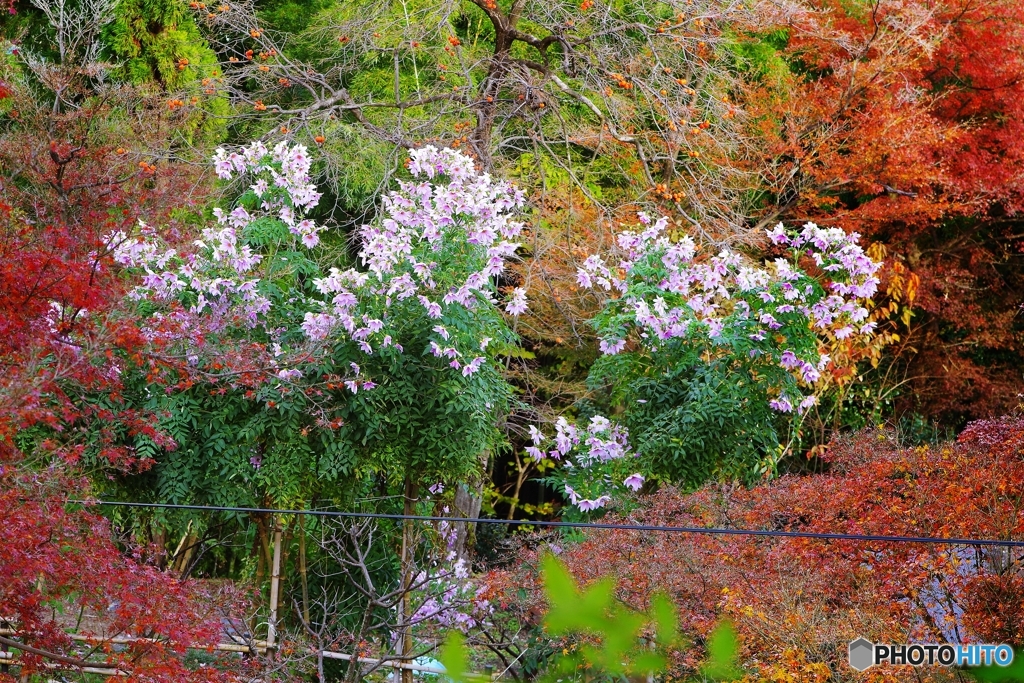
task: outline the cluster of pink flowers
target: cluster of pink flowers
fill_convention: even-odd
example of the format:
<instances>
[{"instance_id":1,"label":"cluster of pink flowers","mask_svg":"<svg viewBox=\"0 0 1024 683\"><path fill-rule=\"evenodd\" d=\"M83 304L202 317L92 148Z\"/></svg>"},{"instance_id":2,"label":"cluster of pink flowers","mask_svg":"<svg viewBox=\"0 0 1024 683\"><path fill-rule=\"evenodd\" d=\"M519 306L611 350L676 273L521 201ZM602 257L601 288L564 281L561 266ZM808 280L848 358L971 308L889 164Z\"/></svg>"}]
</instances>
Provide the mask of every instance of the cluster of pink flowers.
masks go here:
<instances>
[{"instance_id":1,"label":"cluster of pink flowers","mask_svg":"<svg viewBox=\"0 0 1024 683\"><path fill-rule=\"evenodd\" d=\"M138 300L146 299L161 302L177 299L187 289L194 294L195 302L189 309L193 317L205 314L205 328L215 330L239 321L250 327L255 327L270 308L270 301L257 290L259 279L253 272L262 259L247 245L240 245L234 227L228 226L204 229L202 239L194 242L198 250L184 255L163 243L149 226L140 222L140 237L131 237L120 231L106 238L114 260L121 265L142 270L142 281L128 296Z\"/></svg>"},{"instance_id":2,"label":"cluster of pink flowers","mask_svg":"<svg viewBox=\"0 0 1024 683\"><path fill-rule=\"evenodd\" d=\"M428 180L404 183L384 199L385 217L377 224L362 227L360 257L368 272L333 268L314 285L327 300L309 299L301 328L308 339L321 342L340 330L368 355L386 347L402 352L393 329L403 324L401 312L392 309L411 300L437 322L428 350L467 377L477 372L485 361L484 351L491 339L485 335L472 339L450 334L444 322L451 308L471 309L496 305L494 281L519 246L514 240L523 228L510 215L525 203L522 192L476 171L472 159L454 150L427 147L410 151L409 171ZM132 293L133 298L167 302L191 293L190 320L179 321L177 329L221 329L240 320L251 327L265 322L272 303L259 290L261 257L240 239L241 232L258 219L280 220L306 249L318 246L323 228L306 217L322 197L310 180L310 160L305 147L282 142L270 149L258 141L238 151L217 150L212 162L219 177L228 180L250 176L258 208L213 209L218 224L205 230L192 253L181 253L165 244L153 230L143 224L138 238L118 232L107 239L117 263L142 270L142 282ZM525 291L517 288L509 298L506 311L515 316L526 310ZM298 380L302 372L293 369L277 372L281 380ZM363 381L352 387L372 388L373 382Z\"/></svg>"},{"instance_id":3,"label":"cluster of pink flowers","mask_svg":"<svg viewBox=\"0 0 1024 683\"><path fill-rule=\"evenodd\" d=\"M458 629L464 633L488 618L494 611L494 606L485 598L486 586L475 586L470 575L470 565L466 558L460 558L457 553L458 531L456 524L442 521L437 524L439 542L436 547L442 553L435 558L429 569L419 572L412 585L418 594L419 603L411 618L412 625L431 624ZM429 490L435 496L443 492L443 485L437 484ZM446 506L442 510L445 515L450 514L450 508Z\"/></svg>"},{"instance_id":4,"label":"cluster of pink flowers","mask_svg":"<svg viewBox=\"0 0 1024 683\"><path fill-rule=\"evenodd\" d=\"M314 280L319 291L328 299L319 311L307 312L302 327L309 339L320 340L341 329L368 354L382 348L403 349L394 342L394 328L401 323L398 307L412 301L437 323L427 350L467 376L475 373L486 359L481 354L490 338L461 339L444 324L452 307L468 310L496 304L493 280L504 272L506 261L520 245L514 241L524 226L510 217L525 202L522 192L511 185L493 181L488 174L477 173L471 158L454 150L429 146L410 151L409 169L414 176L427 178L417 182L404 182L383 200L384 218L377 224L364 226L361 231L362 248L358 255L368 272L332 269L328 276ZM525 292L520 288L512 292L505 311L516 316L526 309Z\"/></svg>"},{"instance_id":5,"label":"cluster of pink flowers","mask_svg":"<svg viewBox=\"0 0 1024 683\"><path fill-rule=\"evenodd\" d=\"M308 249L317 246L320 240L319 235L323 228L304 216L310 210L316 207L322 195L318 192L309 175L311 160L305 147L299 144L292 146L282 140L271 151L259 140L238 152L229 152L219 147L213 159L216 174L229 181L237 175L270 176L257 178L249 188L261 202L260 208L264 215L276 216ZM220 209L213 210L219 223L242 229L254 219L245 208L238 206L228 215Z\"/></svg>"},{"instance_id":6,"label":"cluster of pink flowers","mask_svg":"<svg viewBox=\"0 0 1024 683\"><path fill-rule=\"evenodd\" d=\"M730 344L739 334L756 343L770 341L780 329L799 317L798 326L809 327L818 335L844 339L854 334L871 335L875 324L867 321L869 313L862 301L875 293L879 281L875 273L881 265L868 257L858 243L859 236L807 223L799 233L789 234L781 224L767 232L773 243L791 248L791 260L780 258L762 268L745 262L740 255L726 248L710 258L698 260L696 246L689 236L673 242L666 233L666 217L653 222L641 213L642 230L625 232L618 236L619 261L612 267L599 255L589 257L577 272L580 286L618 292L620 311L628 312L628 324L621 324L601 339L600 350L607 355L624 351L628 333L635 328L639 343L654 352L672 338L703 339L708 347ZM800 359L795 349L781 349L774 361L806 385L814 385L831 359L819 350ZM813 395L794 400L782 395L770 404L777 410L802 412L815 402ZM811 257L828 281L823 287L795 264L804 255ZM770 345L749 350L751 356L772 351Z\"/></svg>"},{"instance_id":7,"label":"cluster of pink flowers","mask_svg":"<svg viewBox=\"0 0 1024 683\"><path fill-rule=\"evenodd\" d=\"M203 230L202 239L195 242L196 251L182 255L162 242L154 230L140 223L140 237L131 237L120 231L106 240L117 264L143 270L142 282L131 294L132 298L164 301L174 299L187 289L195 294L196 302L191 308L193 314L208 312L208 317L228 321L240 315L251 328L270 310L270 301L258 291L259 278L256 269L263 259L239 239L239 232L261 217L279 218L306 247L318 245L321 228L303 216L316 206L321 195L309 181L310 161L303 146L280 143L269 151L263 143L257 141L240 151L229 153L219 147L214 158L215 171L221 178L228 179L247 173L259 176L250 188L260 201L260 212L251 213L241 205L229 213L218 207L213 210L218 225Z\"/></svg>"},{"instance_id":8,"label":"cluster of pink flowers","mask_svg":"<svg viewBox=\"0 0 1024 683\"><path fill-rule=\"evenodd\" d=\"M643 486L645 479L640 473L624 474L631 469L631 459L636 456L630 452L627 429L597 414L583 430L559 416L555 423L555 435L551 438L552 446L548 451L540 447L548 439L541 430L531 424L529 429L532 443L525 451L537 461L550 458L561 462L564 491L573 505L585 513L604 507L613 498L606 492L624 488L636 491Z\"/></svg>"},{"instance_id":9,"label":"cluster of pink flowers","mask_svg":"<svg viewBox=\"0 0 1024 683\"><path fill-rule=\"evenodd\" d=\"M255 181L249 188L255 196L258 208L251 211L241 204L228 213L219 207L212 210L218 224L202 230L202 239L193 242L194 250L181 252L167 245L153 229L141 222L137 237L118 232L107 237L107 244L116 263L142 271L142 282L129 294L133 299L165 303L184 299L190 302L188 308L154 313L147 332L151 337L180 342L191 349L199 347L207 335L240 325L252 328L266 324L272 301L260 291L260 265L263 259L239 235L256 220L270 218L281 221L302 245L310 249L317 245L322 228L304 216L317 205L320 197L309 177L310 161L303 146L281 142L270 151L262 142L255 142L240 151L231 153L219 148L213 160L217 175L225 179L251 174ZM275 374L282 382L301 378L301 370L283 369ZM195 350L189 350L189 362L198 362ZM269 358L270 367L278 367L278 361Z\"/></svg>"}]
</instances>

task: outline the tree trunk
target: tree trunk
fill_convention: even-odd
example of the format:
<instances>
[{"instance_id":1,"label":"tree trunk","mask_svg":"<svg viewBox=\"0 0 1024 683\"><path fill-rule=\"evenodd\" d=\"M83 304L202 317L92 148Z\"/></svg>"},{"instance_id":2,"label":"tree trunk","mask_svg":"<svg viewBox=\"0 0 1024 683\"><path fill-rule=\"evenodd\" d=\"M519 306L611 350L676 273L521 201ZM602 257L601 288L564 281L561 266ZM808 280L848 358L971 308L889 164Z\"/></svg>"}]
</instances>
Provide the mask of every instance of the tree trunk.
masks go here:
<instances>
[{"instance_id":1,"label":"tree trunk","mask_svg":"<svg viewBox=\"0 0 1024 683\"><path fill-rule=\"evenodd\" d=\"M254 542L253 552L257 554L258 560L257 564L256 581L257 585L262 588L262 582L266 574L266 571L271 561L269 545L269 534L265 520L262 515L257 515L255 519L257 527L257 536Z\"/></svg>"},{"instance_id":2,"label":"tree trunk","mask_svg":"<svg viewBox=\"0 0 1024 683\"><path fill-rule=\"evenodd\" d=\"M454 503L454 511L456 515L462 517L477 518L481 511L483 482L481 478L473 482L458 486L456 491ZM455 526L456 537L454 550L456 554L456 560L464 560L470 557L472 549L475 545L475 524L463 522L457 522Z\"/></svg>"},{"instance_id":3,"label":"tree trunk","mask_svg":"<svg viewBox=\"0 0 1024 683\"><path fill-rule=\"evenodd\" d=\"M506 519L513 520L519 504L523 484L525 483L530 466L528 462L524 463L517 453L516 456L516 482L509 509Z\"/></svg>"},{"instance_id":4,"label":"tree trunk","mask_svg":"<svg viewBox=\"0 0 1024 683\"><path fill-rule=\"evenodd\" d=\"M155 559L157 567L162 570L166 567L167 559L166 543L167 544L166 534L163 528L158 528L154 527L151 533L151 545L156 549L157 555Z\"/></svg>"},{"instance_id":5,"label":"tree trunk","mask_svg":"<svg viewBox=\"0 0 1024 683\"><path fill-rule=\"evenodd\" d=\"M482 473L458 487L455 493L454 508L454 516L473 518L479 517L481 508L484 482L484 477ZM459 522L455 524L456 537L454 550L457 560L468 560L475 545L475 524ZM481 472L486 474L489 458L489 452L485 451L481 456Z\"/></svg>"},{"instance_id":6,"label":"tree trunk","mask_svg":"<svg viewBox=\"0 0 1024 683\"><path fill-rule=\"evenodd\" d=\"M513 34L525 4L524 0L514 0L509 12L505 14L496 6L485 11L495 32L494 49L487 74L480 86L480 103L476 109L477 121L471 142L484 170L492 170L492 158L491 153L492 137L501 89L512 63L511 51L514 41Z\"/></svg>"}]
</instances>

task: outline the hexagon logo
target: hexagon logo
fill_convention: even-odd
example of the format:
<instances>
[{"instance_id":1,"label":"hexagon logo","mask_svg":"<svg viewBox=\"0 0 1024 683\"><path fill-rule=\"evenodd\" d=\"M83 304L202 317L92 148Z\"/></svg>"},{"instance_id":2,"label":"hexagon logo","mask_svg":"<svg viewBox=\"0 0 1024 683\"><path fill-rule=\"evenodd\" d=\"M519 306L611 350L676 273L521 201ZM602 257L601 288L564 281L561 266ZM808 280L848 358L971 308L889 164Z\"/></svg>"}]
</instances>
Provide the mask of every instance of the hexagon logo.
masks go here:
<instances>
[{"instance_id":1,"label":"hexagon logo","mask_svg":"<svg viewBox=\"0 0 1024 683\"><path fill-rule=\"evenodd\" d=\"M858 671L864 671L874 665L873 656L874 644L862 637L861 637L849 643L848 652L850 666Z\"/></svg>"}]
</instances>

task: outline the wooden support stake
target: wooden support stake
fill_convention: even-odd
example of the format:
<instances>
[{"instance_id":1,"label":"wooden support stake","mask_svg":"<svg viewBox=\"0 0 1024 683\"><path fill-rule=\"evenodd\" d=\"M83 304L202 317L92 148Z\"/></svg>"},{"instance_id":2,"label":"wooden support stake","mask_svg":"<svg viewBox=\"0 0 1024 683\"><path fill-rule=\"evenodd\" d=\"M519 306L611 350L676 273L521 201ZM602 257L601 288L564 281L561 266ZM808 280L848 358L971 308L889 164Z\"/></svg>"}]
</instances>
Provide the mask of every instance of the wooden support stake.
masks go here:
<instances>
[{"instance_id":1,"label":"wooden support stake","mask_svg":"<svg viewBox=\"0 0 1024 683\"><path fill-rule=\"evenodd\" d=\"M413 531L412 520L406 518L403 522L401 558L401 565L403 592L401 602L401 612L402 632L400 640L400 656L409 657L413 650L413 642L411 630L412 614L410 595L413 582L412 568L413 562ZM415 513L415 501L417 493L417 487L411 475L407 474L405 483L404 500L404 514L407 517ZM411 669L401 668L400 673L401 683L413 683L413 673ZM398 674L399 670L396 670L396 679Z\"/></svg>"},{"instance_id":2,"label":"wooden support stake","mask_svg":"<svg viewBox=\"0 0 1024 683\"><path fill-rule=\"evenodd\" d=\"M357 662L370 664L393 668L397 670L405 670L441 674L446 673L446 670L442 667L422 665L392 660L385 660L374 658L359 656L326 650L324 650L321 655L326 659L332 659Z\"/></svg>"},{"instance_id":3,"label":"wooden support stake","mask_svg":"<svg viewBox=\"0 0 1024 683\"><path fill-rule=\"evenodd\" d=\"M281 565L282 530L279 519L274 528L272 569L270 597L270 616L268 628L267 648L276 648L276 643Z\"/></svg>"},{"instance_id":4,"label":"wooden support stake","mask_svg":"<svg viewBox=\"0 0 1024 683\"><path fill-rule=\"evenodd\" d=\"M310 624L309 604L306 549L306 534L304 522L301 515L297 515L296 520L298 528L299 538L299 569L301 582L302 596L302 608L304 623Z\"/></svg>"}]
</instances>

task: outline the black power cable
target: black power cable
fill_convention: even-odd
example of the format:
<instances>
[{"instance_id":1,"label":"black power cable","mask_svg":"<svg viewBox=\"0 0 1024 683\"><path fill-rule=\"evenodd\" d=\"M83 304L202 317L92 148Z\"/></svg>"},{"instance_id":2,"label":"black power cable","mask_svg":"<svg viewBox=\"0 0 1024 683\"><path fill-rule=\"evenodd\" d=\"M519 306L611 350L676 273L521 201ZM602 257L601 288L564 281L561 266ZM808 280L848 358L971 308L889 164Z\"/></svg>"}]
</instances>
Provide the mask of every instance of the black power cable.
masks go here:
<instances>
[{"instance_id":1,"label":"black power cable","mask_svg":"<svg viewBox=\"0 0 1024 683\"><path fill-rule=\"evenodd\" d=\"M214 506L91 500L68 500L67 503L87 505L231 512L262 514L296 514L323 517L412 520L432 522L459 522L479 524L498 524L564 528L583 528L718 535L800 538L865 542L879 542L1008 547L1024 547L1024 541L943 537L923 537L812 532L650 525L637 525L604 523L521 520L508 520L483 518L429 516L379 513L348 512L324 510L295 510L263 508Z\"/></svg>"}]
</instances>

